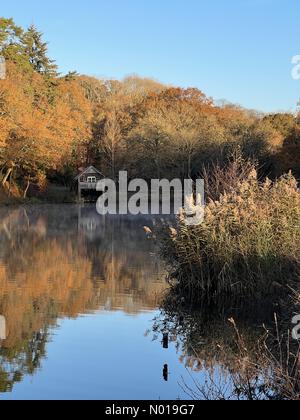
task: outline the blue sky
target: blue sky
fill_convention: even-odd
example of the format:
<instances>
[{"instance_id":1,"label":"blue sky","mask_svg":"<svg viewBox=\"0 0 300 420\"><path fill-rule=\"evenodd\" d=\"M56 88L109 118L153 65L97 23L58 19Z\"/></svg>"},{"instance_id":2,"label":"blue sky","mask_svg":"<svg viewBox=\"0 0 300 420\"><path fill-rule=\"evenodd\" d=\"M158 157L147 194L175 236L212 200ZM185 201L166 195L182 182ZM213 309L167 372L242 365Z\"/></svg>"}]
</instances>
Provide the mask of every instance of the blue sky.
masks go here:
<instances>
[{"instance_id":1,"label":"blue sky","mask_svg":"<svg viewBox=\"0 0 300 420\"><path fill-rule=\"evenodd\" d=\"M185 87L195 86L216 99L224 99L248 107L265 111L294 110L300 97L300 82L291 77L292 57L300 54L300 0L58 0L45 1L35 0L10 0L1 4L1 16L13 17L18 24L25 26L34 23L44 32L45 38L50 44L50 55L57 60L62 73L72 70L96 76L120 78L133 73L154 78L166 83Z\"/></svg>"}]
</instances>

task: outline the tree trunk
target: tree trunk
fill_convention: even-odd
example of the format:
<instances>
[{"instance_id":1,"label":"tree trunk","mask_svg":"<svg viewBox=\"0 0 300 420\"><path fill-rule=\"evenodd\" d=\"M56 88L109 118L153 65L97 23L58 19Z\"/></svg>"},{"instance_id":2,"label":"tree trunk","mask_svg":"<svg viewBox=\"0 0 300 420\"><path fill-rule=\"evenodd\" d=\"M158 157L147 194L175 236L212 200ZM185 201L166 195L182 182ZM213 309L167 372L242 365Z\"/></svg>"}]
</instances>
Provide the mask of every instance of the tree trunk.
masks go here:
<instances>
[{"instance_id":1,"label":"tree trunk","mask_svg":"<svg viewBox=\"0 0 300 420\"><path fill-rule=\"evenodd\" d=\"M191 179L191 174L192 176L191 171L191 155L189 152L188 159L188 178Z\"/></svg>"},{"instance_id":2,"label":"tree trunk","mask_svg":"<svg viewBox=\"0 0 300 420\"><path fill-rule=\"evenodd\" d=\"M30 186L30 182L28 179L27 183L23 196L24 199L26 199L28 190Z\"/></svg>"},{"instance_id":3,"label":"tree trunk","mask_svg":"<svg viewBox=\"0 0 300 420\"><path fill-rule=\"evenodd\" d=\"M11 168L9 168L6 173L6 174L3 179L2 184L2 186L6 186L5 185L8 179L11 174L13 169Z\"/></svg>"}]
</instances>

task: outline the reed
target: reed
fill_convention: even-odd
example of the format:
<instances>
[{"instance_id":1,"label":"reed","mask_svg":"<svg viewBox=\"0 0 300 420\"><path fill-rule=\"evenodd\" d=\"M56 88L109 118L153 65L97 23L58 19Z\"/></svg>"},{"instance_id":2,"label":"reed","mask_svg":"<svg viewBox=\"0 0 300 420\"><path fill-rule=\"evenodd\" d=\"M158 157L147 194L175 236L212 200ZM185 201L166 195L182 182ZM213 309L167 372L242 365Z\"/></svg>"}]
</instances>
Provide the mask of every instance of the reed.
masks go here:
<instances>
[{"instance_id":1,"label":"reed","mask_svg":"<svg viewBox=\"0 0 300 420\"><path fill-rule=\"evenodd\" d=\"M229 375L225 378L216 378L214 371L208 372L206 381L201 383L192 378L192 384L183 383L183 388L190 397L195 400L210 400L275 401L300 401L300 377L299 373L300 351L299 344L291 339L290 333L284 334L280 331L276 315L275 320L276 333L273 335L268 331L262 336L254 350L248 348L234 320L230 318L229 322L234 326L236 349L232 362L232 366L228 371ZM225 357L227 349L219 345L219 353Z\"/></svg>"},{"instance_id":2,"label":"reed","mask_svg":"<svg viewBox=\"0 0 300 420\"><path fill-rule=\"evenodd\" d=\"M300 277L300 194L295 177L288 174L273 182L269 180L259 181L255 165L251 170L247 169L247 175L233 187L220 194L218 199L209 199L206 206L204 223L198 226L186 226L183 219L178 219L176 226L171 228L166 226L159 233L162 253L170 268L170 280L172 285L182 295L194 302L205 296L212 300L230 296L240 297L251 296L257 297L282 290L287 286L294 287Z\"/></svg>"}]
</instances>

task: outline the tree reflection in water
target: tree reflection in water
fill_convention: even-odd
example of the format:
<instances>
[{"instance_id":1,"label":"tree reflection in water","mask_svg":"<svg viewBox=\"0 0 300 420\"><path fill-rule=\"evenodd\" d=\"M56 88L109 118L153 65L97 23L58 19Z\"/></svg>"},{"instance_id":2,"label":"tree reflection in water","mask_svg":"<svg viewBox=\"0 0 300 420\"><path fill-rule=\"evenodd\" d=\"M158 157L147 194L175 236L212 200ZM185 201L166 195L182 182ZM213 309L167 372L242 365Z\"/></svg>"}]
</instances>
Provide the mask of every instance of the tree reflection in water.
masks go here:
<instances>
[{"instance_id":1,"label":"tree reflection in water","mask_svg":"<svg viewBox=\"0 0 300 420\"><path fill-rule=\"evenodd\" d=\"M184 300L178 298L170 291L166 292L167 286L164 280L166 274L156 257L153 243L145 238L143 226L151 226L151 220L127 217L100 217L92 207L82 208L75 206L36 206L27 208L0 209L0 320L5 320L5 332L2 323L0 343L0 392L10 392L15 383L22 381L24 375L32 375L40 368L55 326L64 318L74 319L79 316L97 311L122 311L132 315L158 308L165 294L160 316L154 321L153 334L167 353L172 345L176 346L180 362L193 372L206 372L210 384L219 381L222 387L234 378L244 377L254 381L255 386L261 386L261 377L257 378L256 366L270 368L270 361L261 351L265 343L266 331L269 330L268 345L275 360L285 359L285 354L272 337L275 333L274 316L276 311L279 321L279 335L285 337L292 318L293 306L288 311L278 298L253 306L221 302L209 307L205 303L196 311L188 308ZM171 381L174 366L165 363L158 374L162 376L161 381ZM191 378L193 386L181 383L192 396L196 385ZM237 387L225 388L228 393L235 391L235 397L240 392ZM236 326L228 322L228 318L234 318ZM295 381L291 386L295 391Z\"/></svg>"},{"instance_id":2,"label":"tree reflection in water","mask_svg":"<svg viewBox=\"0 0 300 420\"><path fill-rule=\"evenodd\" d=\"M126 217L100 217L93 207L82 208L75 206L34 206L26 208L0 209L0 315L6 319L6 339L0 341L0 392L10 391L15 383L21 381L24 375L28 374L32 375L40 366L42 360L46 355L46 348L52 329L62 317L75 318L79 315L101 310L112 311L120 309L131 314L156 308L166 286L162 267L154 255L153 244L145 239L142 226L151 224L151 220Z\"/></svg>"}]
</instances>

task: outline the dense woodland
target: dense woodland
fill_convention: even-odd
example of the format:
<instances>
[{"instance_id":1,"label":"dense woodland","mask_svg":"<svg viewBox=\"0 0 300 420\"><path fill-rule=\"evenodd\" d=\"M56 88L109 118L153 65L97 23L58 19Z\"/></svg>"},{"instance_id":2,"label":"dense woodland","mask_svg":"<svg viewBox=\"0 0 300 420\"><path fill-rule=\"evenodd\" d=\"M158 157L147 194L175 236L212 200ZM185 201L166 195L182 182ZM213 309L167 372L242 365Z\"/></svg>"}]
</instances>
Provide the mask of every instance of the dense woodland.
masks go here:
<instances>
[{"instance_id":1,"label":"dense woodland","mask_svg":"<svg viewBox=\"0 0 300 420\"><path fill-rule=\"evenodd\" d=\"M14 189L26 198L29 187L44 190L49 182L69 185L80 167L94 163L107 177L116 178L119 170L128 170L130 177L155 178L194 177L199 175L204 165L217 161L222 165L237 148L246 157L255 158L264 174L275 178L291 169L298 178L300 174L300 118L296 115L283 113L266 115L227 103L217 104L196 88L185 89L163 85L153 80L130 76L121 81L113 80L101 80L71 72L66 75L59 74L57 64L48 56L47 45L42 34L33 25L25 30L16 25L12 19L0 18L0 54L6 58L7 74L6 80L0 80L0 172L3 188Z\"/></svg>"}]
</instances>

